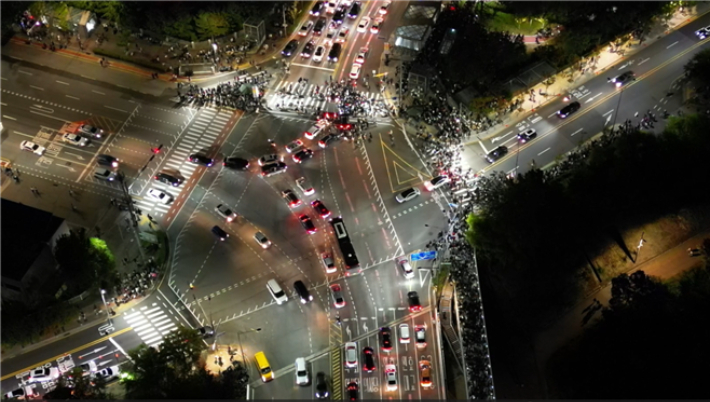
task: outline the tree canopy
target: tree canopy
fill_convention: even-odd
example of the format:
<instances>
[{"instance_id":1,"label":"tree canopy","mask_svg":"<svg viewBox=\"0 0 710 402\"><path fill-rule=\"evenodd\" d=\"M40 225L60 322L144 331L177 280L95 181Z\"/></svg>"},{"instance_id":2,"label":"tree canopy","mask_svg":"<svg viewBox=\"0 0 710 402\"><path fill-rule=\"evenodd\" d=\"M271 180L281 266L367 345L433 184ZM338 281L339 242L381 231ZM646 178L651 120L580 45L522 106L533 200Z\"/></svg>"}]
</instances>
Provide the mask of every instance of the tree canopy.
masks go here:
<instances>
[{"instance_id":1,"label":"tree canopy","mask_svg":"<svg viewBox=\"0 0 710 402\"><path fill-rule=\"evenodd\" d=\"M207 371L204 362L200 358L206 346L198 331L185 327L181 327L166 336L159 349L149 347L144 344L129 352L133 363L125 367L123 381L125 385L127 398L132 399L245 399L248 376L246 369L239 364L235 364L218 374Z\"/></svg>"},{"instance_id":2,"label":"tree canopy","mask_svg":"<svg viewBox=\"0 0 710 402\"><path fill-rule=\"evenodd\" d=\"M685 71L688 78L697 92L697 96L694 100L697 104L704 108L710 107L710 78L708 72L710 69L710 50L703 50L694 55L692 59L685 66Z\"/></svg>"},{"instance_id":3,"label":"tree canopy","mask_svg":"<svg viewBox=\"0 0 710 402\"><path fill-rule=\"evenodd\" d=\"M114 257L102 239L88 237L85 228L73 230L57 239L54 250L54 256L70 288L69 295L79 293L94 285L106 288L114 285L117 281Z\"/></svg>"},{"instance_id":4,"label":"tree canopy","mask_svg":"<svg viewBox=\"0 0 710 402\"><path fill-rule=\"evenodd\" d=\"M611 399L676 399L680 389L685 399L704 398L707 394L704 371L700 370L710 358L710 344L706 341L710 335L710 270L705 266L685 273L678 281L662 283L640 271L615 278L612 283L612 302L609 308L603 310L603 319L586 331L579 341L559 351L551 370L554 380L555 398Z\"/></svg>"},{"instance_id":5,"label":"tree canopy","mask_svg":"<svg viewBox=\"0 0 710 402\"><path fill-rule=\"evenodd\" d=\"M553 176L538 170L532 170L511 180L501 173L480 180L476 202L481 209L469 218L469 241L478 251L482 274L490 278L496 288L504 290L529 325L536 325L540 318L576 295L580 274L588 265L588 258L618 238L618 233L640 221L652 220L683 208L707 204L710 200L710 193L695 190L699 184L698 178L710 173L706 155L710 150L710 141L706 128L710 123L708 116L690 115L671 118L663 135L656 136L640 132L634 132L617 137L609 145L590 148L589 156L563 175ZM678 161L682 163L664 163L660 161Z\"/></svg>"}]
</instances>

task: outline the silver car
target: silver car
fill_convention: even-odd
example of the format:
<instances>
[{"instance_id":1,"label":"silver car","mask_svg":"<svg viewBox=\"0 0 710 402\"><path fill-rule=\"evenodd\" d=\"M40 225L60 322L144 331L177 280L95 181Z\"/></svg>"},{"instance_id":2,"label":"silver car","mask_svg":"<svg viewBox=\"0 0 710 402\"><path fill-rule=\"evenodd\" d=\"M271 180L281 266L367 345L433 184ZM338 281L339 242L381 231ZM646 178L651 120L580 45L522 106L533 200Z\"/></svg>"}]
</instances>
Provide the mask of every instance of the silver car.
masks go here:
<instances>
[{"instance_id":1,"label":"silver car","mask_svg":"<svg viewBox=\"0 0 710 402\"><path fill-rule=\"evenodd\" d=\"M269 247L271 244L270 240L261 232L256 232L254 236L254 238L261 247L265 249Z\"/></svg>"},{"instance_id":2,"label":"silver car","mask_svg":"<svg viewBox=\"0 0 710 402\"><path fill-rule=\"evenodd\" d=\"M398 203L403 203L411 200L419 196L421 191L415 188L409 188L397 194L395 198Z\"/></svg>"},{"instance_id":3,"label":"silver car","mask_svg":"<svg viewBox=\"0 0 710 402\"><path fill-rule=\"evenodd\" d=\"M84 124L79 127L79 131L84 134L97 138L101 138L104 132L104 130L87 124Z\"/></svg>"}]
</instances>

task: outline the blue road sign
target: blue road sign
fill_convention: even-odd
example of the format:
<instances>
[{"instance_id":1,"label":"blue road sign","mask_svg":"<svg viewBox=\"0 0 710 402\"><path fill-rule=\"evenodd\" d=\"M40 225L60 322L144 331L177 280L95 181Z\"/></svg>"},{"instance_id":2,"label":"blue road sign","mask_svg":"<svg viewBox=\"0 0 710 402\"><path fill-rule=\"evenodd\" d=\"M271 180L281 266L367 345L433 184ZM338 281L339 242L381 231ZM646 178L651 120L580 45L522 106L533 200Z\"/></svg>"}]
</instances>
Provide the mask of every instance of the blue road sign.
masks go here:
<instances>
[{"instance_id":1,"label":"blue road sign","mask_svg":"<svg viewBox=\"0 0 710 402\"><path fill-rule=\"evenodd\" d=\"M412 262L416 261L425 260L431 260L436 258L437 254L438 253L434 250L430 251L426 251L418 253L411 254L411 260Z\"/></svg>"}]
</instances>

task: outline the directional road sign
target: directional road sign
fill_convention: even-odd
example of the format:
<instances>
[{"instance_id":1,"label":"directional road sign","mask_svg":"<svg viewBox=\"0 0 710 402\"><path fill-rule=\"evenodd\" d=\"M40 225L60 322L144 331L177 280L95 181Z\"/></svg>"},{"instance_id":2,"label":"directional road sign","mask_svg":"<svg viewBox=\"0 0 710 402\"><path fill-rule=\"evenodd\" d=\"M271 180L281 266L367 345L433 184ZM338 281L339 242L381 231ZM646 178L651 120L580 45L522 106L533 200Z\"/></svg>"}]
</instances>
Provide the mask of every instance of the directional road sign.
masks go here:
<instances>
[{"instance_id":1,"label":"directional road sign","mask_svg":"<svg viewBox=\"0 0 710 402\"><path fill-rule=\"evenodd\" d=\"M416 253L411 254L410 257L412 262L416 261L425 260L431 260L436 258L437 254L438 253L434 250L430 250L432 251L427 251Z\"/></svg>"}]
</instances>

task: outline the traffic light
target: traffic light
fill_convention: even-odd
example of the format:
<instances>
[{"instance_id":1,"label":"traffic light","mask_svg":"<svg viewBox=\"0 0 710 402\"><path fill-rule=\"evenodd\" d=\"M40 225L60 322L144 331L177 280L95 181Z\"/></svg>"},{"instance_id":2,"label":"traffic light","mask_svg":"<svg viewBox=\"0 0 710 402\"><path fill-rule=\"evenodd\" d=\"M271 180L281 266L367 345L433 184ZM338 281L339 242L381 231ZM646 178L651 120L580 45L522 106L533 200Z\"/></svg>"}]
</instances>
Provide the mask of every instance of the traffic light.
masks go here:
<instances>
[{"instance_id":1,"label":"traffic light","mask_svg":"<svg viewBox=\"0 0 710 402\"><path fill-rule=\"evenodd\" d=\"M161 150L163 146L163 144L158 145L160 146L151 149L152 153L156 154L160 153Z\"/></svg>"}]
</instances>

